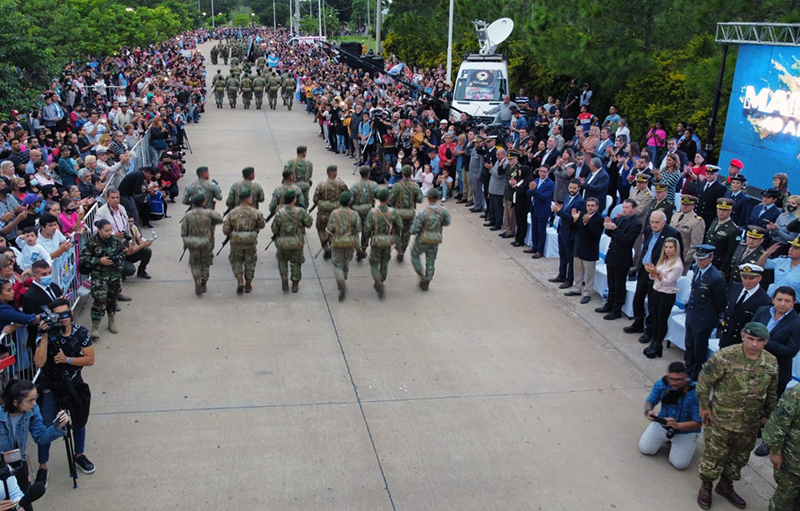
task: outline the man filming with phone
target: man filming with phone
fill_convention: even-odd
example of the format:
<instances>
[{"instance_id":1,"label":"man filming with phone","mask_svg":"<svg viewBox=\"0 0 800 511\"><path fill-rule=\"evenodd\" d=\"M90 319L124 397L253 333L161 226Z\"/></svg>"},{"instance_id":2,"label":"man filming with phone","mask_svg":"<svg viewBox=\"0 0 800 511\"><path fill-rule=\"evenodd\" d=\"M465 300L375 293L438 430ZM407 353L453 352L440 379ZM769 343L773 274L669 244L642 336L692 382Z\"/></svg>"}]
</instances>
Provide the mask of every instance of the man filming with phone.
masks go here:
<instances>
[{"instance_id":1,"label":"man filming with phone","mask_svg":"<svg viewBox=\"0 0 800 511\"><path fill-rule=\"evenodd\" d=\"M83 473L88 474L95 472L95 467L84 454L87 421L89 416L91 397L89 386L83 381L81 373L83 367L94 365L95 356L89 331L85 327L74 324L69 302L64 299L57 299L50 304L50 310L56 322L41 321L39 325L40 334L34 358L35 365L43 370L37 383L41 393L40 410L44 424L51 424L60 409L67 409L71 416L74 438L74 462ZM39 471L46 471L49 458L50 444L40 444L38 448Z\"/></svg>"}]
</instances>

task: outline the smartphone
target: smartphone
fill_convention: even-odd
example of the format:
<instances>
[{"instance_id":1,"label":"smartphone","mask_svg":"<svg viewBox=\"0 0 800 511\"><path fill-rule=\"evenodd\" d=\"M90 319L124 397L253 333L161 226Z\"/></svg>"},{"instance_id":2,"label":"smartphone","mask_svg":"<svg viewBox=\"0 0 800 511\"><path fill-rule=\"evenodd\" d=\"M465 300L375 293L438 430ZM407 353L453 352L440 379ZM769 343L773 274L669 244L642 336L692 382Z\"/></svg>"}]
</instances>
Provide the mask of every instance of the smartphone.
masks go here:
<instances>
[{"instance_id":1,"label":"smartphone","mask_svg":"<svg viewBox=\"0 0 800 511\"><path fill-rule=\"evenodd\" d=\"M63 412L60 411L54 419L52 424L55 425L60 421L63 416Z\"/></svg>"}]
</instances>

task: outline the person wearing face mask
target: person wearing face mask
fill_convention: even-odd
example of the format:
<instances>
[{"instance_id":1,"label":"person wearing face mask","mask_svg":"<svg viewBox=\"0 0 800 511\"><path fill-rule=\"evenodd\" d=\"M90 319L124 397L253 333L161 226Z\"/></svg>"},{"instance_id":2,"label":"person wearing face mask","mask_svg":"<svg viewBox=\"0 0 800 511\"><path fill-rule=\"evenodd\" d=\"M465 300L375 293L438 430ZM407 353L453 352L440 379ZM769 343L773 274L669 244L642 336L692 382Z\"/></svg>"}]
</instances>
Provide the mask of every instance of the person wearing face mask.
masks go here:
<instances>
[{"instance_id":1,"label":"person wearing face mask","mask_svg":"<svg viewBox=\"0 0 800 511\"><path fill-rule=\"evenodd\" d=\"M774 243L780 245L773 253L777 256L787 255L790 247L790 244L798 234L789 230L789 225L793 222L799 223L800 215L800 195L792 195L787 198L785 204L785 211L773 222L767 223L766 228L770 233L770 237Z\"/></svg>"},{"instance_id":2,"label":"person wearing face mask","mask_svg":"<svg viewBox=\"0 0 800 511\"><path fill-rule=\"evenodd\" d=\"M32 283L22 298L22 309L25 314L39 314L43 311L42 307L47 306L53 301L62 296L63 292L59 286L53 282L52 267L44 260L38 260L32 264L31 271ZM37 331L37 326L33 324L28 327L29 334L28 338L30 342L35 342Z\"/></svg>"}]
</instances>

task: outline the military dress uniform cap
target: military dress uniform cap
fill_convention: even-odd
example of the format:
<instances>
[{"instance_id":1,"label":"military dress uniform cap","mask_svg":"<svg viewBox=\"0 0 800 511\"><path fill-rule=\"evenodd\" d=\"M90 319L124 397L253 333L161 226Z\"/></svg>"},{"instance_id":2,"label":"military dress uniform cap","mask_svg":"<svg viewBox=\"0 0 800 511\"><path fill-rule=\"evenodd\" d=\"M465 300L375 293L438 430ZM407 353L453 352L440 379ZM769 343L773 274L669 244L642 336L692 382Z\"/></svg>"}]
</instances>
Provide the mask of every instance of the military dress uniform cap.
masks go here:
<instances>
[{"instance_id":1,"label":"military dress uniform cap","mask_svg":"<svg viewBox=\"0 0 800 511\"><path fill-rule=\"evenodd\" d=\"M714 165L707 165L706 168L706 174L715 174L719 172L720 168Z\"/></svg>"},{"instance_id":2,"label":"military dress uniform cap","mask_svg":"<svg viewBox=\"0 0 800 511\"><path fill-rule=\"evenodd\" d=\"M238 194L240 199L245 199L251 196L251 190L247 187L243 187L239 192Z\"/></svg>"},{"instance_id":3,"label":"military dress uniform cap","mask_svg":"<svg viewBox=\"0 0 800 511\"><path fill-rule=\"evenodd\" d=\"M731 177L730 180L733 181L739 181L743 183L747 181L747 178L742 174L738 174L736 175Z\"/></svg>"},{"instance_id":4,"label":"military dress uniform cap","mask_svg":"<svg viewBox=\"0 0 800 511\"><path fill-rule=\"evenodd\" d=\"M433 198L438 199L439 197L439 191L435 188L431 188L425 195L429 198Z\"/></svg>"},{"instance_id":5,"label":"military dress uniform cap","mask_svg":"<svg viewBox=\"0 0 800 511\"><path fill-rule=\"evenodd\" d=\"M750 322L744 325L743 332L756 337L763 340L767 340L770 336L769 331L765 325L761 323L755 322Z\"/></svg>"},{"instance_id":6,"label":"military dress uniform cap","mask_svg":"<svg viewBox=\"0 0 800 511\"><path fill-rule=\"evenodd\" d=\"M349 191L345 191L340 194L339 199L340 204L344 205L348 203L352 200L352 195Z\"/></svg>"},{"instance_id":7,"label":"military dress uniform cap","mask_svg":"<svg viewBox=\"0 0 800 511\"><path fill-rule=\"evenodd\" d=\"M510 149L508 153L508 156L511 158L517 158L522 154L516 149Z\"/></svg>"},{"instance_id":8,"label":"military dress uniform cap","mask_svg":"<svg viewBox=\"0 0 800 511\"><path fill-rule=\"evenodd\" d=\"M383 188L378 191L377 196L378 200L381 201L387 201L390 195L390 190L387 188Z\"/></svg>"},{"instance_id":9,"label":"military dress uniform cap","mask_svg":"<svg viewBox=\"0 0 800 511\"><path fill-rule=\"evenodd\" d=\"M728 210L732 209L734 204L734 203L733 199L729 198L720 198L718 199L717 200L717 209Z\"/></svg>"},{"instance_id":10,"label":"military dress uniform cap","mask_svg":"<svg viewBox=\"0 0 800 511\"><path fill-rule=\"evenodd\" d=\"M739 265L740 275L745 276L753 276L762 275L764 271L763 267L750 263Z\"/></svg>"},{"instance_id":11,"label":"military dress uniform cap","mask_svg":"<svg viewBox=\"0 0 800 511\"><path fill-rule=\"evenodd\" d=\"M746 236L750 238L757 239L763 239L768 231L764 228L759 226L749 225L747 228Z\"/></svg>"},{"instance_id":12,"label":"military dress uniform cap","mask_svg":"<svg viewBox=\"0 0 800 511\"><path fill-rule=\"evenodd\" d=\"M665 191L669 188L668 187L666 183L660 182L662 183L656 183L654 186L655 191Z\"/></svg>"},{"instance_id":13,"label":"military dress uniform cap","mask_svg":"<svg viewBox=\"0 0 800 511\"><path fill-rule=\"evenodd\" d=\"M789 243L791 245L795 247L800 248L800 237L797 237Z\"/></svg>"},{"instance_id":14,"label":"military dress uniform cap","mask_svg":"<svg viewBox=\"0 0 800 511\"><path fill-rule=\"evenodd\" d=\"M737 168L740 170L742 170L744 165L743 164L739 159L738 159L735 158L730 161L730 166L732 166Z\"/></svg>"},{"instance_id":15,"label":"military dress uniform cap","mask_svg":"<svg viewBox=\"0 0 800 511\"><path fill-rule=\"evenodd\" d=\"M771 188L762 191L762 196L765 197L779 198L781 196L780 192L777 189Z\"/></svg>"},{"instance_id":16,"label":"military dress uniform cap","mask_svg":"<svg viewBox=\"0 0 800 511\"><path fill-rule=\"evenodd\" d=\"M715 249L715 245L705 244L701 244L693 247L695 250L695 255L694 253L695 258L700 259L704 259L713 256Z\"/></svg>"},{"instance_id":17,"label":"military dress uniform cap","mask_svg":"<svg viewBox=\"0 0 800 511\"><path fill-rule=\"evenodd\" d=\"M690 195L683 195L681 198L681 204L691 205L695 205L696 204L698 200L696 196Z\"/></svg>"},{"instance_id":18,"label":"military dress uniform cap","mask_svg":"<svg viewBox=\"0 0 800 511\"><path fill-rule=\"evenodd\" d=\"M286 202L290 202L295 199L296 195L294 190L287 190L284 194L284 201Z\"/></svg>"},{"instance_id":19,"label":"military dress uniform cap","mask_svg":"<svg viewBox=\"0 0 800 511\"><path fill-rule=\"evenodd\" d=\"M401 170L403 176L411 176L413 168L409 165L403 165L402 169Z\"/></svg>"},{"instance_id":20,"label":"military dress uniform cap","mask_svg":"<svg viewBox=\"0 0 800 511\"><path fill-rule=\"evenodd\" d=\"M646 182L650 179L649 178L646 174L640 174L636 176L635 181L638 182Z\"/></svg>"}]
</instances>

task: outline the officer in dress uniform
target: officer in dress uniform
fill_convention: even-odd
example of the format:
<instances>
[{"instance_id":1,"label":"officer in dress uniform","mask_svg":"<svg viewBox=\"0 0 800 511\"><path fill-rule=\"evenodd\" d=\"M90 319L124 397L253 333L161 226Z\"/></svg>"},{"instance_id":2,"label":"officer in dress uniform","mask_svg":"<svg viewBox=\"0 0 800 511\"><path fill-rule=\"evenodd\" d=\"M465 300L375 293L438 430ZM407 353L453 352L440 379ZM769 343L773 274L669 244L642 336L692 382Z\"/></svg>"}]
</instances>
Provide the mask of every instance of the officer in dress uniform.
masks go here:
<instances>
[{"instance_id":1,"label":"officer in dress uniform","mask_svg":"<svg viewBox=\"0 0 800 511\"><path fill-rule=\"evenodd\" d=\"M733 206L733 200L729 198L721 198L717 200L717 218L711 224L706 233L705 239L704 243L715 246L714 259L713 265L726 277L731 271L731 262L733 254L739 242L739 230L730 218Z\"/></svg>"},{"instance_id":2,"label":"officer in dress uniform","mask_svg":"<svg viewBox=\"0 0 800 511\"><path fill-rule=\"evenodd\" d=\"M671 221L671 225L677 229L681 234L683 245L685 248L683 265L685 274L690 269L694 261L693 257L695 251L694 247L702 243L705 235L705 221L694 211L697 201L697 197L690 195L683 195L681 199L680 211L674 215Z\"/></svg>"},{"instance_id":3,"label":"officer in dress uniform","mask_svg":"<svg viewBox=\"0 0 800 511\"><path fill-rule=\"evenodd\" d=\"M668 199L668 192L667 194L668 187L667 183L660 182L654 185L655 196L650 208L650 215L654 211L661 211L666 215L668 224L669 224L675 212L676 208L674 203ZM645 225L649 225L649 214L645 224Z\"/></svg>"},{"instance_id":4,"label":"officer in dress uniform","mask_svg":"<svg viewBox=\"0 0 800 511\"><path fill-rule=\"evenodd\" d=\"M749 263L756 265L759 259L764 253L764 249L762 245L768 230L757 226L751 225L746 232L744 243L739 244L736 248L733 254L731 264L732 270L728 280L729 285L741 281L739 266Z\"/></svg>"},{"instance_id":5,"label":"officer in dress uniform","mask_svg":"<svg viewBox=\"0 0 800 511\"><path fill-rule=\"evenodd\" d=\"M745 176L740 173L729 178L731 190L726 193L725 197L733 199L734 203L731 215L731 219L736 225L741 227L746 224L749 216L750 208L750 200L744 192L744 187L747 180Z\"/></svg>"},{"instance_id":6,"label":"officer in dress uniform","mask_svg":"<svg viewBox=\"0 0 800 511\"><path fill-rule=\"evenodd\" d=\"M723 320L717 332L719 339L719 349L736 344L742 344L741 331L746 323L751 322L755 313L759 307L771 305L773 301L760 285L764 269L756 264L747 263L735 268L742 281L734 283L730 286L728 294L728 303Z\"/></svg>"}]
</instances>

